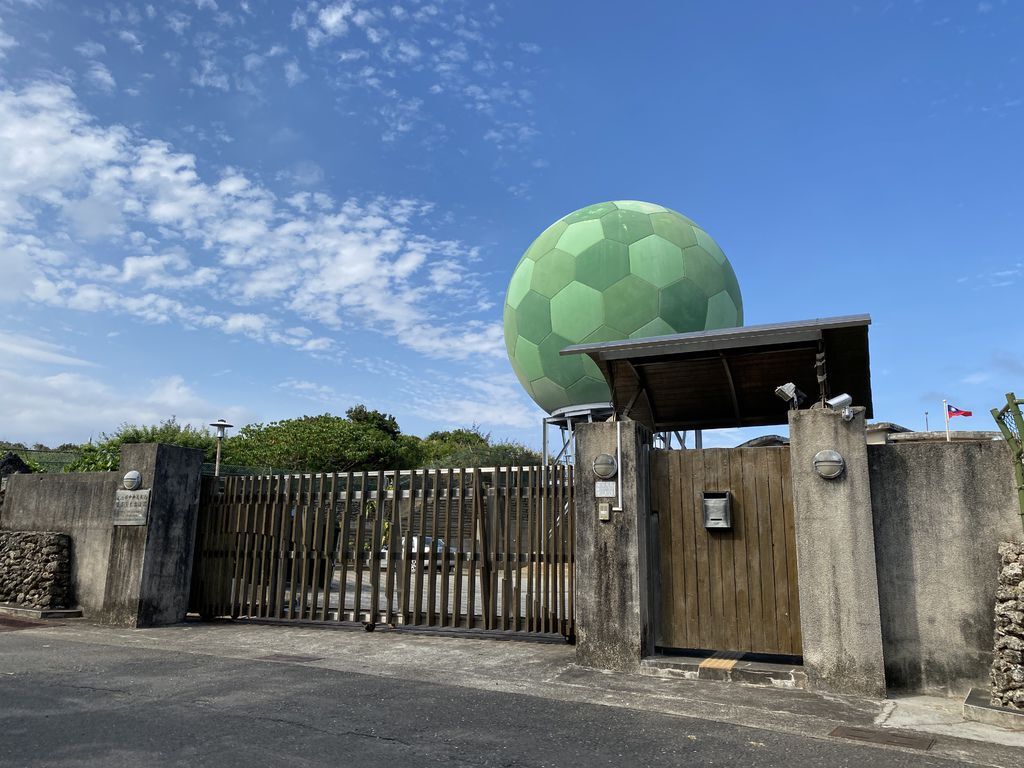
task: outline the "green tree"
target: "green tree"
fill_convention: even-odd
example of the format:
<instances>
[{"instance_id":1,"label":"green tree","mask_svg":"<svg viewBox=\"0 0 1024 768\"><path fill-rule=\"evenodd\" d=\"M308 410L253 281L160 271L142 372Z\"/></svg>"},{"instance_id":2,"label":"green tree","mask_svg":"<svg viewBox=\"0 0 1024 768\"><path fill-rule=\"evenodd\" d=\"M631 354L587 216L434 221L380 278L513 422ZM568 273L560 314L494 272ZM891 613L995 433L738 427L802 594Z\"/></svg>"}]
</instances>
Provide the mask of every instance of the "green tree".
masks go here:
<instances>
[{"instance_id":1,"label":"green tree","mask_svg":"<svg viewBox=\"0 0 1024 768\"><path fill-rule=\"evenodd\" d=\"M472 428L432 432L424 441L422 466L437 467L471 467L528 465L539 464L541 460L540 454L518 442L510 441L491 442L491 435L480 431L475 424Z\"/></svg>"},{"instance_id":2,"label":"green tree","mask_svg":"<svg viewBox=\"0 0 1024 768\"><path fill-rule=\"evenodd\" d=\"M111 435L103 433L95 444L91 441L76 448L82 455L64 468L65 472L96 471L113 471L119 469L120 459L120 449L122 445L134 443L161 443L204 450L204 461L213 462L216 449L216 439L206 427L197 428L187 424L180 424L174 416L156 425L142 426L124 423Z\"/></svg>"},{"instance_id":3,"label":"green tree","mask_svg":"<svg viewBox=\"0 0 1024 768\"><path fill-rule=\"evenodd\" d=\"M346 418L325 414L245 426L225 443L223 459L226 463L271 467L292 471L319 472L388 469L398 466L403 455L403 440L394 417L358 406L348 411L356 418Z\"/></svg>"}]
</instances>

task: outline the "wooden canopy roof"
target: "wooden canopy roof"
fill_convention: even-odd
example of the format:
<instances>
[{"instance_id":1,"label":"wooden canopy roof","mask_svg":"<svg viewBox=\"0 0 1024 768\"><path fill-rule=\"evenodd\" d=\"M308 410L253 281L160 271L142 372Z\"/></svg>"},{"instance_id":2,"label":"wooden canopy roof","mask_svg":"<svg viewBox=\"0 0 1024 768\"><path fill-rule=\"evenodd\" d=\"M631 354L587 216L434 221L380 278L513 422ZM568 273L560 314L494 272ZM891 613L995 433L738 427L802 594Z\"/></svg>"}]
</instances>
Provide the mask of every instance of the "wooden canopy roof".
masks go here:
<instances>
[{"instance_id":1,"label":"wooden canopy roof","mask_svg":"<svg viewBox=\"0 0 1024 768\"><path fill-rule=\"evenodd\" d=\"M808 405L821 398L849 393L854 405L866 407L866 417L873 417L869 362L868 327L871 321L868 314L726 329L631 340L573 345L562 350L561 355L586 354L599 366L611 390L613 406L618 417L635 419L655 431L775 425L787 423L788 404L775 395L776 387L791 381L808 396Z\"/></svg>"}]
</instances>

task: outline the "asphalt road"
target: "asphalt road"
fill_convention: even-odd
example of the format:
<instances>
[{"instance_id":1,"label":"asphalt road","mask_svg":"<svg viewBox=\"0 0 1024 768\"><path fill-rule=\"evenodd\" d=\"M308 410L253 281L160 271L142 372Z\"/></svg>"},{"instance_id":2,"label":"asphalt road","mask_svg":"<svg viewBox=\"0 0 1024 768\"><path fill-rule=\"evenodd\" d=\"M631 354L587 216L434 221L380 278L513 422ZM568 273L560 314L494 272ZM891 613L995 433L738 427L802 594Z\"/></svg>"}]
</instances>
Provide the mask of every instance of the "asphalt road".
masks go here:
<instances>
[{"instance_id":1,"label":"asphalt road","mask_svg":"<svg viewBox=\"0 0 1024 768\"><path fill-rule=\"evenodd\" d=\"M173 651L68 641L56 636L14 631L0 633L0 766L219 766L436 766L688 766L692 765L809 766L951 766L959 763L920 753L808 737L679 716L321 668L295 662L243 660Z\"/></svg>"}]
</instances>

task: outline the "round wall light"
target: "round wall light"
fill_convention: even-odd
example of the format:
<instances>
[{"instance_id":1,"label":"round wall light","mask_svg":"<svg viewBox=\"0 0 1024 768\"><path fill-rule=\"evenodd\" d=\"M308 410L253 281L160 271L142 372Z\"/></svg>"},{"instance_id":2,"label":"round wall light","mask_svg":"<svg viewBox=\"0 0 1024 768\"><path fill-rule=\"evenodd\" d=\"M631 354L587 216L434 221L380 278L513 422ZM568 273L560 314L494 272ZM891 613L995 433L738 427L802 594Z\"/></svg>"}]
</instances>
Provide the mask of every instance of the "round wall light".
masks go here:
<instances>
[{"instance_id":1,"label":"round wall light","mask_svg":"<svg viewBox=\"0 0 1024 768\"><path fill-rule=\"evenodd\" d=\"M142 478L140 472L136 470L131 470L124 475L123 482L124 488L131 491L137 490L142 485Z\"/></svg>"},{"instance_id":2,"label":"round wall light","mask_svg":"<svg viewBox=\"0 0 1024 768\"><path fill-rule=\"evenodd\" d=\"M845 462L841 454L835 450L827 449L818 452L814 457L813 462L815 471L822 477L826 479L834 479L840 476L843 472L845 468Z\"/></svg>"},{"instance_id":3,"label":"round wall light","mask_svg":"<svg viewBox=\"0 0 1024 768\"><path fill-rule=\"evenodd\" d=\"M600 454L594 459L593 466L593 470L596 476L604 481L615 477L618 468L616 460L614 456L607 454Z\"/></svg>"}]
</instances>

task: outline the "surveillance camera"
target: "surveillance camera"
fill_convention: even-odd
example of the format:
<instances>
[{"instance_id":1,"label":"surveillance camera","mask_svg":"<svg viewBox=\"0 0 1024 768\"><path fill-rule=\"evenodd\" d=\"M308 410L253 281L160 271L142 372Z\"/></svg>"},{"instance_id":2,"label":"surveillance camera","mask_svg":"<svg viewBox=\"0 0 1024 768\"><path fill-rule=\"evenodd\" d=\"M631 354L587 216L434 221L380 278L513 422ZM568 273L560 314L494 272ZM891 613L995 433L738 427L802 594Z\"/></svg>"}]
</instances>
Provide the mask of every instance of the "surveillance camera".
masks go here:
<instances>
[{"instance_id":1,"label":"surveillance camera","mask_svg":"<svg viewBox=\"0 0 1024 768\"><path fill-rule=\"evenodd\" d=\"M847 408L852 405L853 400L849 394L844 393L827 400L826 401L826 405L830 408L834 410Z\"/></svg>"}]
</instances>

